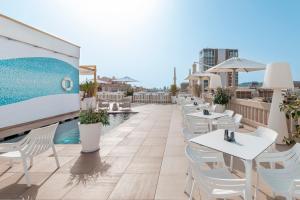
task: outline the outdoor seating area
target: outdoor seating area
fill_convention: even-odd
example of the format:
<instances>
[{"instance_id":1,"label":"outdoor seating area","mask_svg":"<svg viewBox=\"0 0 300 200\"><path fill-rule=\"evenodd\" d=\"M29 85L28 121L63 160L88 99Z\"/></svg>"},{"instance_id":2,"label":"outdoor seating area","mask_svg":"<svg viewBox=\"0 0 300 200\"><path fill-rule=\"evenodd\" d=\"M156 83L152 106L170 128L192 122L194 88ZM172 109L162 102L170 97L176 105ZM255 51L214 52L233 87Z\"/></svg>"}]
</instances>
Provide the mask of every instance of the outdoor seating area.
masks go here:
<instances>
[{"instance_id":1,"label":"outdoor seating area","mask_svg":"<svg viewBox=\"0 0 300 200\"><path fill-rule=\"evenodd\" d=\"M264 127L256 129L246 126L238 129L240 121L235 121L232 112L227 110L223 113L214 113L211 105L203 104L194 105L194 101L188 98L179 105L146 105L136 107L138 113L109 133L100 138L100 151L87 154L80 154L81 145L56 145L57 155L57 167L55 163L56 152L48 148L53 145L45 140L51 136L33 141L43 141L44 146L36 142L31 146L27 137L34 138L31 134L25 137L23 144L29 144L31 150L25 150L25 160L34 164L24 168L22 162L13 159L13 166L9 159L2 159L0 165L1 172L0 183L0 198L9 199L115 199L137 199L157 199L161 200L178 199L214 199L218 198L235 199L272 199L276 196L286 196L288 200L298 195L298 182L299 148L298 144L289 150L287 148L276 150L274 142L277 136L276 132ZM235 144L224 140L224 129L235 131ZM186 107L191 103L198 108L192 112L187 112ZM202 113L205 108L209 110L211 118L196 113ZM28 169L29 180L23 176L24 169ZM1 147L2 152L7 150ZM4 157L9 154L0 154ZM211 120L213 126L209 125ZM21 147L20 152L24 152Z\"/></svg>"}]
</instances>

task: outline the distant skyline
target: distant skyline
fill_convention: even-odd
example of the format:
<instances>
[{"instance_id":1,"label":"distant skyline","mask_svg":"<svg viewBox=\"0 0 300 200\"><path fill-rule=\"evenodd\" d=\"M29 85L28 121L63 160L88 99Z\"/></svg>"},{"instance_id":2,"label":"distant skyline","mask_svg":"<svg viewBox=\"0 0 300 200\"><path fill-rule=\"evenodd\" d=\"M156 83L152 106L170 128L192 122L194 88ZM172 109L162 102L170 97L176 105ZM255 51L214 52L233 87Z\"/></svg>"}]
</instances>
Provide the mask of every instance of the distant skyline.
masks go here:
<instances>
[{"instance_id":1,"label":"distant skyline","mask_svg":"<svg viewBox=\"0 0 300 200\"><path fill-rule=\"evenodd\" d=\"M181 0L87 0L29 0L25 1L9 0L0 0L0 13L79 45L81 49L80 64L95 64L98 68L98 76L113 76L120 77L129 76L140 81L136 84L148 87L161 87L168 86L173 83L173 67L177 68L177 84L181 83L187 75L194 61L198 61L201 48L235 48L239 50L239 56L245 58L264 63L269 63L279 61L285 61L291 64L294 80L300 80L300 61L299 57L300 37L300 0L289 0L285 1L275 0L191 0L187 1ZM251 73L240 73L239 82L263 81L264 71Z\"/></svg>"}]
</instances>

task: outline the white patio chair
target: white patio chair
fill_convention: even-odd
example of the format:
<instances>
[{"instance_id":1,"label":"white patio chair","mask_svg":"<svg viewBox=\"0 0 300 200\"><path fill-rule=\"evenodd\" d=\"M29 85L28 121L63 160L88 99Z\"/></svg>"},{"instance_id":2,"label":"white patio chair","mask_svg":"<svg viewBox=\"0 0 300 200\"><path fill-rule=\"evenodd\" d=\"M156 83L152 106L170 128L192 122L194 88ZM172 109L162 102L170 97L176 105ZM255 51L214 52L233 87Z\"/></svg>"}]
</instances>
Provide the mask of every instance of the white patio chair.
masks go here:
<instances>
[{"instance_id":1,"label":"white patio chair","mask_svg":"<svg viewBox=\"0 0 300 200\"><path fill-rule=\"evenodd\" d=\"M279 134L275 131L269 128L259 126L253 133L252 131L252 135L256 135L255 136L270 140L270 141L274 142L273 145L268 148L265 152L272 152L276 150L275 147L275 142L278 135Z\"/></svg>"},{"instance_id":2,"label":"white patio chair","mask_svg":"<svg viewBox=\"0 0 300 200\"><path fill-rule=\"evenodd\" d=\"M197 134L203 134L209 132L208 120L200 118L187 115L186 118L187 127L192 133Z\"/></svg>"},{"instance_id":3,"label":"white patio chair","mask_svg":"<svg viewBox=\"0 0 300 200\"><path fill-rule=\"evenodd\" d=\"M225 110L224 113L225 114L230 117L233 117L234 113L234 111L232 110Z\"/></svg>"},{"instance_id":4,"label":"white patio chair","mask_svg":"<svg viewBox=\"0 0 300 200\"><path fill-rule=\"evenodd\" d=\"M233 118L228 116L223 116L225 117L222 117L214 121L213 120L213 125L216 125L217 127L217 129L228 129L230 131L235 131L236 126L235 125L234 120Z\"/></svg>"},{"instance_id":5,"label":"white patio chair","mask_svg":"<svg viewBox=\"0 0 300 200\"><path fill-rule=\"evenodd\" d=\"M212 105L210 108L211 113L212 112L215 112L217 105Z\"/></svg>"},{"instance_id":6,"label":"white patio chair","mask_svg":"<svg viewBox=\"0 0 300 200\"><path fill-rule=\"evenodd\" d=\"M300 196L300 143L296 143L290 150L282 152L265 153L260 156L256 159L257 165L257 169L258 177L263 179L266 184L269 185L273 192L274 197L277 194L281 195L285 197L289 200L291 200ZM268 169L263 167L260 163L281 163L284 168L282 169ZM259 179L257 179L256 193L257 193L257 189L259 185Z\"/></svg>"},{"instance_id":7,"label":"white patio chair","mask_svg":"<svg viewBox=\"0 0 300 200\"><path fill-rule=\"evenodd\" d=\"M233 117L233 118L236 128L237 131L240 127L241 121L243 117L242 115L236 113Z\"/></svg>"},{"instance_id":8,"label":"white patio chair","mask_svg":"<svg viewBox=\"0 0 300 200\"><path fill-rule=\"evenodd\" d=\"M186 150L186 157L188 158L190 167L189 172L190 178L188 175L187 180L192 178L192 185L190 193L190 200L192 199L195 188L196 187L200 188L200 192L204 192L205 196L204 200L205 199L220 198L226 198L238 196L243 196L245 200L246 183L245 179L238 178L233 175L225 166L223 157L222 153L218 152L198 152L194 149L187 145ZM210 162L215 162L219 163L219 168L208 169L204 169L205 165Z\"/></svg>"},{"instance_id":9,"label":"white patio chair","mask_svg":"<svg viewBox=\"0 0 300 200\"><path fill-rule=\"evenodd\" d=\"M23 163L23 167L26 181L28 188L31 184L30 178L28 172L28 166L27 161L30 160L30 167L33 163L33 157L34 157L46 151L50 148L52 148L56 163L58 168L60 167L59 161L56 152L53 140L58 123L44 127L35 129L30 131L30 132L26 137L19 141L15 143L4 143L0 144L0 151L6 153L0 154L0 158L6 159L10 159L10 167L12 167L13 159L21 159Z\"/></svg>"}]
</instances>

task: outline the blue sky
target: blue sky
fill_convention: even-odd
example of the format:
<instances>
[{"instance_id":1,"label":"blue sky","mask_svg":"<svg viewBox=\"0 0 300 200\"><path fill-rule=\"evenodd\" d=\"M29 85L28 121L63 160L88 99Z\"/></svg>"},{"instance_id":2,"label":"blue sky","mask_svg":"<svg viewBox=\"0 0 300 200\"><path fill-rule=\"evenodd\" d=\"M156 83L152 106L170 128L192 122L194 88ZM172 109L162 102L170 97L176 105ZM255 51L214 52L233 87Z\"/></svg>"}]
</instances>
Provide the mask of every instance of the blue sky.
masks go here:
<instances>
[{"instance_id":1,"label":"blue sky","mask_svg":"<svg viewBox=\"0 0 300 200\"><path fill-rule=\"evenodd\" d=\"M81 46L81 64L97 64L99 75L123 77L127 75L140 81L137 85L142 85L148 87L161 87L170 85L172 81L173 66L177 68L178 82L182 82L193 62L198 60L199 50L206 47L221 48L238 48L240 57L251 59L265 63L269 63L277 61L287 61L291 64L294 80L300 80L300 56L299 52L300 42L300 1L294 0L283 1L279 0L174 0L112 0L108 1L102 0L87 0L83 1L77 0L28 0L24 1L10 0L0 0L0 12L6 15L75 43ZM240 73L240 82L255 80L263 81L263 71L254 73Z\"/></svg>"}]
</instances>

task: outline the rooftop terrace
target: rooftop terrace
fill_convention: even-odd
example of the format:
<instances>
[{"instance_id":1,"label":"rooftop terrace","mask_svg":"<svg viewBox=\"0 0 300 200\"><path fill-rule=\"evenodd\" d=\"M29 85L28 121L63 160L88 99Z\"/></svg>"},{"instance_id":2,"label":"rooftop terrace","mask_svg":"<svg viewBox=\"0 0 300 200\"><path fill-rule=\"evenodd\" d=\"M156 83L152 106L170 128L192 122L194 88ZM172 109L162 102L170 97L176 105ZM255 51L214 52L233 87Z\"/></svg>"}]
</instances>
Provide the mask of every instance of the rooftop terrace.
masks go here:
<instances>
[{"instance_id":1,"label":"rooftop terrace","mask_svg":"<svg viewBox=\"0 0 300 200\"><path fill-rule=\"evenodd\" d=\"M187 160L184 154L185 143L181 134L182 120L178 105L146 105L135 108L139 113L133 116L128 120L101 138L101 151L90 154L80 154L81 145L56 145L61 165L61 168L57 169L51 151L49 151L35 158L34 163L30 171L33 185L29 188L26 186L21 163L17 163L9 170L9 162L0 161L0 199L85 199L144 200L148 199L171 200L184 200L189 198L184 192L184 186L186 178ZM261 184L259 193L256 199L270 199L271 191ZM244 176L244 170L242 162L236 159L234 161L235 174L239 176ZM239 131L249 132L248 127ZM255 173L253 173L253 183L255 180Z\"/></svg>"}]
</instances>

